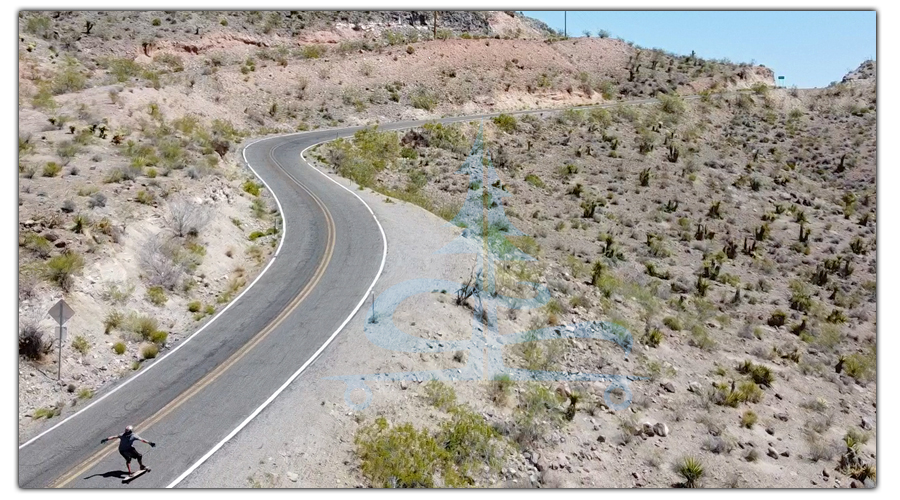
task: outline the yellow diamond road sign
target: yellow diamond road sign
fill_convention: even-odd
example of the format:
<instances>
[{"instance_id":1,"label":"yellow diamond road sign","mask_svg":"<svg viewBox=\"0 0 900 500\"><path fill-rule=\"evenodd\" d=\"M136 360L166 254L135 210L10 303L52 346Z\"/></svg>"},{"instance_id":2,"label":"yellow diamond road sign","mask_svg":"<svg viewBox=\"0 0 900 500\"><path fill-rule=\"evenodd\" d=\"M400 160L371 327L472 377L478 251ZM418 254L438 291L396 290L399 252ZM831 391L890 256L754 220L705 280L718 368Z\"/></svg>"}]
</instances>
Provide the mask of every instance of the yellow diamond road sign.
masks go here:
<instances>
[{"instance_id":1,"label":"yellow diamond road sign","mask_svg":"<svg viewBox=\"0 0 900 500\"><path fill-rule=\"evenodd\" d=\"M71 308L64 300L60 299L48 312L51 317L61 325L67 322L76 313Z\"/></svg>"}]
</instances>

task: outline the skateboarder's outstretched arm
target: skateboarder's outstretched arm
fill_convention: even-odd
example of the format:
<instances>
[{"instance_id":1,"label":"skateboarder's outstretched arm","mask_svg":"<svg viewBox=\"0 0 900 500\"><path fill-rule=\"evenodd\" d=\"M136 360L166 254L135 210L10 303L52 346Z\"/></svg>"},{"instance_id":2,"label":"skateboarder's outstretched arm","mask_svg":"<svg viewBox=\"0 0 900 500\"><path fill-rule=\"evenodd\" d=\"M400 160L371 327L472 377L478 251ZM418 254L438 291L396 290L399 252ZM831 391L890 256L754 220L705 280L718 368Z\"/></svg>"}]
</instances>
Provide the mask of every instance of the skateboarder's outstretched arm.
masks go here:
<instances>
[{"instance_id":1,"label":"skateboarder's outstretched arm","mask_svg":"<svg viewBox=\"0 0 900 500\"><path fill-rule=\"evenodd\" d=\"M115 439L118 439L122 436L120 435L114 435L102 439L100 444L104 444L108 441Z\"/></svg>"},{"instance_id":2,"label":"skateboarder's outstretched arm","mask_svg":"<svg viewBox=\"0 0 900 500\"><path fill-rule=\"evenodd\" d=\"M155 442L151 442L144 439L139 436L135 435L135 439L151 446L151 447L155 447L156 445L156 443Z\"/></svg>"}]
</instances>

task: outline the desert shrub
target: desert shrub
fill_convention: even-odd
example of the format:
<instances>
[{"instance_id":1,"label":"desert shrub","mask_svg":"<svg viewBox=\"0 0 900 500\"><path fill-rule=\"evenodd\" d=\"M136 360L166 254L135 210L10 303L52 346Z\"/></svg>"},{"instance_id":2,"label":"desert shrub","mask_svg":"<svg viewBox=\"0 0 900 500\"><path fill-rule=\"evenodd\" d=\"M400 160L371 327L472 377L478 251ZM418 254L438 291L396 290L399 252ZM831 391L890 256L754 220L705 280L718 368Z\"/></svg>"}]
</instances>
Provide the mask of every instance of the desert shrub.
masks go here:
<instances>
[{"instance_id":1,"label":"desert shrub","mask_svg":"<svg viewBox=\"0 0 900 500\"><path fill-rule=\"evenodd\" d=\"M747 360L737 367L737 371L740 373L749 375L754 382L765 387L770 387L774 381L774 375L771 369L763 365L754 365L751 361Z\"/></svg>"},{"instance_id":2,"label":"desert shrub","mask_svg":"<svg viewBox=\"0 0 900 500\"><path fill-rule=\"evenodd\" d=\"M786 321L787 316L785 312L780 310L775 310L770 316L767 322L768 325L774 327L779 327L784 325Z\"/></svg>"},{"instance_id":3,"label":"desert shrub","mask_svg":"<svg viewBox=\"0 0 900 500\"><path fill-rule=\"evenodd\" d=\"M141 189L137 192L135 200L139 203L146 205L152 205L156 200L155 194L151 191Z\"/></svg>"},{"instance_id":4,"label":"desert shrub","mask_svg":"<svg viewBox=\"0 0 900 500\"><path fill-rule=\"evenodd\" d=\"M79 91L85 88L87 80L85 76L77 66L77 61L73 58L69 58L66 62L62 70L53 77L52 84L52 91L55 95Z\"/></svg>"},{"instance_id":5,"label":"desert shrub","mask_svg":"<svg viewBox=\"0 0 900 500\"><path fill-rule=\"evenodd\" d=\"M318 45L304 45L300 50L300 56L305 59L317 59L322 57L325 53L325 47Z\"/></svg>"},{"instance_id":6,"label":"desert shrub","mask_svg":"<svg viewBox=\"0 0 900 500\"><path fill-rule=\"evenodd\" d=\"M72 348L84 355L88 353L90 348L90 345L88 341L84 336L80 335L76 335L72 342Z\"/></svg>"},{"instance_id":7,"label":"desert shrub","mask_svg":"<svg viewBox=\"0 0 900 500\"><path fill-rule=\"evenodd\" d=\"M158 354L159 350L158 346L155 344L148 344L141 348L141 353L142 359L151 359L155 358Z\"/></svg>"},{"instance_id":8,"label":"desert shrub","mask_svg":"<svg viewBox=\"0 0 900 500\"><path fill-rule=\"evenodd\" d=\"M158 234L149 239L141 249L140 262L145 277L151 286L160 286L173 291L187 268L191 263L187 256L181 255L187 253L171 240L166 240Z\"/></svg>"},{"instance_id":9,"label":"desert shrub","mask_svg":"<svg viewBox=\"0 0 900 500\"><path fill-rule=\"evenodd\" d=\"M517 130L517 123L516 118L512 116L507 114L502 114L492 118L493 123L501 130L507 133L511 134Z\"/></svg>"},{"instance_id":10,"label":"desert shrub","mask_svg":"<svg viewBox=\"0 0 900 500\"><path fill-rule=\"evenodd\" d=\"M253 196L259 196L261 190L263 186L257 183L252 180L248 180L243 184L242 189Z\"/></svg>"},{"instance_id":11,"label":"desert shrub","mask_svg":"<svg viewBox=\"0 0 900 500\"><path fill-rule=\"evenodd\" d=\"M39 360L45 352L49 351L52 342L45 341L43 333L36 322L25 322L20 326L18 338L18 355L30 360Z\"/></svg>"},{"instance_id":12,"label":"desert shrub","mask_svg":"<svg viewBox=\"0 0 900 500\"><path fill-rule=\"evenodd\" d=\"M114 344L113 347L114 352L118 355L120 355L124 354L126 350L126 346L123 342L119 341Z\"/></svg>"},{"instance_id":13,"label":"desert shrub","mask_svg":"<svg viewBox=\"0 0 900 500\"><path fill-rule=\"evenodd\" d=\"M172 200L167 203L168 212L165 219L170 228L179 236L192 235L197 235L208 224L211 214L206 208L184 197L179 197Z\"/></svg>"},{"instance_id":14,"label":"desert shrub","mask_svg":"<svg viewBox=\"0 0 900 500\"><path fill-rule=\"evenodd\" d=\"M147 289L146 294L146 298L153 304L157 306L163 306L167 302L168 298L165 293L164 289L160 286L155 286Z\"/></svg>"},{"instance_id":15,"label":"desert shrub","mask_svg":"<svg viewBox=\"0 0 900 500\"><path fill-rule=\"evenodd\" d=\"M129 329L143 339L146 340L150 339L151 335L158 330L158 321L154 318L150 316L133 315L129 319Z\"/></svg>"},{"instance_id":16,"label":"desert shrub","mask_svg":"<svg viewBox=\"0 0 900 500\"><path fill-rule=\"evenodd\" d=\"M747 410L742 414L741 421L741 426L749 429L754 426L758 419L756 413L751 410Z\"/></svg>"},{"instance_id":17,"label":"desert shrub","mask_svg":"<svg viewBox=\"0 0 900 500\"><path fill-rule=\"evenodd\" d=\"M499 433L488 424L482 416L473 412L465 407L458 407L453 413L451 420L444 422L437 436L437 442L448 452L450 460L454 462L458 468L459 473L471 478L474 472L480 472L481 467L486 465L490 468L496 469L499 465Z\"/></svg>"},{"instance_id":18,"label":"desert shrub","mask_svg":"<svg viewBox=\"0 0 900 500\"><path fill-rule=\"evenodd\" d=\"M52 161L45 164L42 170L42 177L55 177L61 172L62 168L58 163Z\"/></svg>"},{"instance_id":19,"label":"desert shrub","mask_svg":"<svg viewBox=\"0 0 900 500\"><path fill-rule=\"evenodd\" d=\"M704 467L701 461L697 458L693 456L686 456L679 461L676 465L676 472L685 479L685 486L689 488L693 488L697 486L704 473Z\"/></svg>"},{"instance_id":20,"label":"desert shrub","mask_svg":"<svg viewBox=\"0 0 900 500\"><path fill-rule=\"evenodd\" d=\"M38 257L43 259L50 256L52 248L52 244L44 237L35 233L28 232L23 237L24 247L35 254Z\"/></svg>"},{"instance_id":21,"label":"desert shrub","mask_svg":"<svg viewBox=\"0 0 900 500\"><path fill-rule=\"evenodd\" d=\"M46 262L43 270L43 274L46 279L60 287L64 291L69 292L74 284L74 276L81 271L84 266L84 260L79 254L73 253L67 253L53 257Z\"/></svg>"},{"instance_id":22,"label":"desert shrub","mask_svg":"<svg viewBox=\"0 0 900 500\"><path fill-rule=\"evenodd\" d=\"M527 174L525 177L525 181L533 186L537 188L544 188L545 185L541 178L534 174Z\"/></svg>"},{"instance_id":23,"label":"desert shrub","mask_svg":"<svg viewBox=\"0 0 900 500\"><path fill-rule=\"evenodd\" d=\"M667 327L674 331L679 331L683 329L683 326L680 320L676 317L670 317L663 318L663 324Z\"/></svg>"},{"instance_id":24,"label":"desert shrub","mask_svg":"<svg viewBox=\"0 0 900 500\"><path fill-rule=\"evenodd\" d=\"M355 436L356 452L360 459L362 473L377 487L430 488L437 486L435 479L441 479L444 486L453 487L462 486L462 480L452 465L449 453L439 445L438 441L425 430L418 430L408 423L391 426L384 417L378 417L373 423L360 429Z\"/></svg>"},{"instance_id":25,"label":"desert shrub","mask_svg":"<svg viewBox=\"0 0 900 500\"><path fill-rule=\"evenodd\" d=\"M410 95L410 104L415 108L430 111L437 107L438 101L438 97L436 93L423 86L420 86L413 91Z\"/></svg>"},{"instance_id":26,"label":"desert shrub","mask_svg":"<svg viewBox=\"0 0 900 500\"><path fill-rule=\"evenodd\" d=\"M503 375L499 375L495 377L490 386L490 392L492 401L500 405L505 404L510 392L513 382L509 375Z\"/></svg>"},{"instance_id":27,"label":"desert shrub","mask_svg":"<svg viewBox=\"0 0 900 500\"><path fill-rule=\"evenodd\" d=\"M874 377L876 364L875 348L871 348L869 352L865 354L855 353L843 357L844 361L844 369L848 375L860 381L865 381L870 380Z\"/></svg>"},{"instance_id":28,"label":"desert shrub","mask_svg":"<svg viewBox=\"0 0 900 500\"><path fill-rule=\"evenodd\" d=\"M200 311L201 307L201 302L199 301L193 301L188 304L188 308L189 312L193 312L195 313Z\"/></svg>"},{"instance_id":29,"label":"desert shrub","mask_svg":"<svg viewBox=\"0 0 900 500\"><path fill-rule=\"evenodd\" d=\"M561 402L556 393L539 383L529 383L522 395L518 406L514 415L515 421L514 435L516 440L520 445L529 446L534 444L546 436L548 428L558 425L563 421L563 416L559 408Z\"/></svg>"},{"instance_id":30,"label":"desert shrub","mask_svg":"<svg viewBox=\"0 0 900 500\"><path fill-rule=\"evenodd\" d=\"M425 387L426 397L431 405L444 410L451 410L456 404L456 394L453 388L447 384L443 382L435 380L430 380Z\"/></svg>"},{"instance_id":31,"label":"desert shrub","mask_svg":"<svg viewBox=\"0 0 900 500\"><path fill-rule=\"evenodd\" d=\"M161 346L165 344L167 340L168 334L167 332L157 330L151 333L149 337L150 341L159 346Z\"/></svg>"}]
</instances>

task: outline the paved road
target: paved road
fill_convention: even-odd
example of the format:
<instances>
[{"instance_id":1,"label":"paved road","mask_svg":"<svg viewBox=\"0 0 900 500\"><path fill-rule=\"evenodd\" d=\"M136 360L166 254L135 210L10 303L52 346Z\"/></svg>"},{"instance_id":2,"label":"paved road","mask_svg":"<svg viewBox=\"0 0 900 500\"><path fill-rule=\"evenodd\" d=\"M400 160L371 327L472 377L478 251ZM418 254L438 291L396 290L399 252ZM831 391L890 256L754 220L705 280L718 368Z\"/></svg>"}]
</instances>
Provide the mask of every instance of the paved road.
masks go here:
<instances>
[{"instance_id":1,"label":"paved road","mask_svg":"<svg viewBox=\"0 0 900 500\"><path fill-rule=\"evenodd\" d=\"M91 488L120 487L125 466L114 443L100 446L102 437L120 433L126 424L133 424L140 436L159 445L153 449L138 443L153 471L132 482L131 487L165 487L221 441L284 383L302 365L335 333L354 309L378 275L384 246L382 235L372 215L359 199L306 164L299 154L307 147L331 139L352 135L359 128L344 128L263 139L245 147L246 159L279 199L284 216L284 242L267 271L211 324L153 364L96 397L92 406L79 413L69 413L45 423L47 430L66 417L66 422L19 447L18 483L23 488L60 487ZM382 131L420 126L425 121L380 125ZM442 123L483 119L497 113L440 119ZM552 113L560 110L536 110L528 113ZM650 103L653 98L628 103Z\"/></svg>"}]
</instances>

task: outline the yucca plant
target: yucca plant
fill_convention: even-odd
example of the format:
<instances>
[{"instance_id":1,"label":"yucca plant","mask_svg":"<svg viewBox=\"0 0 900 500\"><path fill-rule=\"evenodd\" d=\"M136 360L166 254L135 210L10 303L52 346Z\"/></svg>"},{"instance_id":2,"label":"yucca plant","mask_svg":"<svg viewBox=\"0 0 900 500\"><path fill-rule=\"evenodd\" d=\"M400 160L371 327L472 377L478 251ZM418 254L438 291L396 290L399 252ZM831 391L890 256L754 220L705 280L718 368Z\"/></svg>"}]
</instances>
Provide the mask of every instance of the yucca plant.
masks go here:
<instances>
[{"instance_id":1,"label":"yucca plant","mask_svg":"<svg viewBox=\"0 0 900 500\"><path fill-rule=\"evenodd\" d=\"M700 460L692 456L685 456L677 466L677 471L685 480L685 486L689 488L694 488L698 486L700 480L704 473L704 468Z\"/></svg>"}]
</instances>

